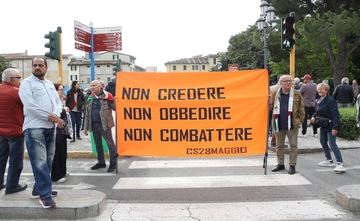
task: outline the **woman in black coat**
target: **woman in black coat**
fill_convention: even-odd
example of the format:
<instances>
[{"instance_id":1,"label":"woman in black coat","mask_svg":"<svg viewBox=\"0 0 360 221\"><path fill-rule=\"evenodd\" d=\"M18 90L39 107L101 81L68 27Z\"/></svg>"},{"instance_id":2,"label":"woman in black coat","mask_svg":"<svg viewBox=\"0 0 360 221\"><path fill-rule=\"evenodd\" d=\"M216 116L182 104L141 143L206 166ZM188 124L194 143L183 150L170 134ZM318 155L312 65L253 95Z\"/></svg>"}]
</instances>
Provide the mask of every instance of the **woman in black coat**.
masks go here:
<instances>
[{"instance_id":1,"label":"woman in black coat","mask_svg":"<svg viewBox=\"0 0 360 221\"><path fill-rule=\"evenodd\" d=\"M78 140L81 140L80 132L82 115L82 107L85 102L84 95L82 91L80 89L80 83L77 81L73 81L72 84L71 89L67 94L66 101L66 105L70 110L70 114L72 123L73 131L73 140L70 142L74 142L76 139L75 140L75 135Z\"/></svg>"},{"instance_id":2,"label":"woman in black coat","mask_svg":"<svg viewBox=\"0 0 360 221\"><path fill-rule=\"evenodd\" d=\"M327 118L330 123L326 126L322 126L320 130L320 142L324 152L325 156L325 160L319 163L319 166L328 167L332 167L336 166L334 170L336 172L344 172L347 170L344 166L342 156L340 151L336 143L336 138L337 134L341 127L340 122L340 118L337 104L335 100L329 95L330 88L328 84L324 83L319 83L317 86L317 90L320 97L317 102L316 107L316 111L311 120L312 123L315 123L317 117L321 116ZM330 151L330 148L331 148L336 158L337 165L334 164Z\"/></svg>"},{"instance_id":3,"label":"woman in black coat","mask_svg":"<svg viewBox=\"0 0 360 221\"><path fill-rule=\"evenodd\" d=\"M64 182L67 180L64 178L70 174L67 171L66 163L67 157L67 138L69 137L67 129L68 128L68 124L67 115L64 107L60 115L60 118L64 120L64 127L62 128L56 127L55 146L55 153L52 165L51 176L52 181L55 182ZM54 84L55 88L58 92L60 96L63 94L63 86L59 84Z\"/></svg>"}]
</instances>

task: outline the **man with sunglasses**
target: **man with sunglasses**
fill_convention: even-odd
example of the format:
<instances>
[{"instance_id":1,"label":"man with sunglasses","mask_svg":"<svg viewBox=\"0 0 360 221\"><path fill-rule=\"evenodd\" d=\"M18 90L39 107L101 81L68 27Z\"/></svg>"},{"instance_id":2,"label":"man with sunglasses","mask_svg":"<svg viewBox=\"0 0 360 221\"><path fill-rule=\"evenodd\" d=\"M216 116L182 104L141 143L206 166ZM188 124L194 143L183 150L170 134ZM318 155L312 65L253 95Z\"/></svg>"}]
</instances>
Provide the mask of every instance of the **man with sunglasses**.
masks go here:
<instances>
[{"instance_id":1,"label":"man with sunglasses","mask_svg":"<svg viewBox=\"0 0 360 221\"><path fill-rule=\"evenodd\" d=\"M22 131L23 120L23 105L18 94L21 76L18 70L11 68L7 68L2 74L2 82L0 85L0 92L3 96L0 100L0 190L6 188L5 194L11 194L25 190L28 186L25 184L19 184L20 175L23 169L24 147L24 135ZM6 186L4 184L4 175L8 158L9 160L8 173L6 181Z\"/></svg>"},{"instance_id":2,"label":"man with sunglasses","mask_svg":"<svg viewBox=\"0 0 360 221\"><path fill-rule=\"evenodd\" d=\"M56 125L61 129L64 125L64 121L60 117L63 106L59 96L52 82L44 78L48 69L47 62L44 58L35 57L32 61L32 75L22 81L19 94L24 106L24 118L23 132L25 136L26 145L33 172L35 183L30 198L40 198L39 202L43 208L48 208L55 207L56 205L52 198L58 195L57 191L52 191L52 182L50 174L53 159L55 151L55 129Z\"/></svg>"}]
</instances>

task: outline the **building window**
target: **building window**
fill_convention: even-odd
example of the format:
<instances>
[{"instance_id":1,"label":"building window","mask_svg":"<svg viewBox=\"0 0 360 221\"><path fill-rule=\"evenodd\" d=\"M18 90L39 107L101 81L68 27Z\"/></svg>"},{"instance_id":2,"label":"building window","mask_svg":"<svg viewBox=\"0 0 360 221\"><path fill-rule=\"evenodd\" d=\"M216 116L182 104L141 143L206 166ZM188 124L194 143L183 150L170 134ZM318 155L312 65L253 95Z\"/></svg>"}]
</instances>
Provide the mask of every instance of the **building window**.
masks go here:
<instances>
[{"instance_id":1,"label":"building window","mask_svg":"<svg viewBox=\"0 0 360 221\"><path fill-rule=\"evenodd\" d=\"M107 67L110 67L110 65L107 65Z\"/></svg>"},{"instance_id":2,"label":"building window","mask_svg":"<svg viewBox=\"0 0 360 221\"><path fill-rule=\"evenodd\" d=\"M186 65L183 65L183 70L186 70Z\"/></svg>"},{"instance_id":3,"label":"building window","mask_svg":"<svg viewBox=\"0 0 360 221\"><path fill-rule=\"evenodd\" d=\"M115 60L119 59L119 55L113 55L113 60Z\"/></svg>"},{"instance_id":4,"label":"building window","mask_svg":"<svg viewBox=\"0 0 360 221\"><path fill-rule=\"evenodd\" d=\"M176 70L176 65L173 65L173 70Z\"/></svg>"},{"instance_id":5,"label":"building window","mask_svg":"<svg viewBox=\"0 0 360 221\"><path fill-rule=\"evenodd\" d=\"M87 68L90 68L90 66L87 66Z\"/></svg>"},{"instance_id":6,"label":"building window","mask_svg":"<svg viewBox=\"0 0 360 221\"><path fill-rule=\"evenodd\" d=\"M202 70L205 70L205 65L202 65Z\"/></svg>"},{"instance_id":7,"label":"building window","mask_svg":"<svg viewBox=\"0 0 360 221\"><path fill-rule=\"evenodd\" d=\"M76 71L77 70L77 66L71 66L71 71Z\"/></svg>"},{"instance_id":8,"label":"building window","mask_svg":"<svg viewBox=\"0 0 360 221\"><path fill-rule=\"evenodd\" d=\"M192 70L198 70L198 65L192 65Z\"/></svg>"},{"instance_id":9,"label":"building window","mask_svg":"<svg viewBox=\"0 0 360 221\"><path fill-rule=\"evenodd\" d=\"M110 77L107 77L107 82L110 82L111 78L110 80Z\"/></svg>"},{"instance_id":10,"label":"building window","mask_svg":"<svg viewBox=\"0 0 360 221\"><path fill-rule=\"evenodd\" d=\"M98 66L97 64L97 68L100 68L99 64Z\"/></svg>"},{"instance_id":11,"label":"building window","mask_svg":"<svg viewBox=\"0 0 360 221\"><path fill-rule=\"evenodd\" d=\"M70 77L71 81L72 81L76 80L77 82L77 75L71 75Z\"/></svg>"},{"instance_id":12,"label":"building window","mask_svg":"<svg viewBox=\"0 0 360 221\"><path fill-rule=\"evenodd\" d=\"M218 63L216 62L216 58L213 58L213 64L214 64Z\"/></svg>"},{"instance_id":13,"label":"building window","mask_svg":"<svg viewBox=\"0 0 360 221\"><path fill-rule=\"evenodd\" d=\"M90 83L90 78L87 78L87 83Z\"/></svg>"}]
</instances>

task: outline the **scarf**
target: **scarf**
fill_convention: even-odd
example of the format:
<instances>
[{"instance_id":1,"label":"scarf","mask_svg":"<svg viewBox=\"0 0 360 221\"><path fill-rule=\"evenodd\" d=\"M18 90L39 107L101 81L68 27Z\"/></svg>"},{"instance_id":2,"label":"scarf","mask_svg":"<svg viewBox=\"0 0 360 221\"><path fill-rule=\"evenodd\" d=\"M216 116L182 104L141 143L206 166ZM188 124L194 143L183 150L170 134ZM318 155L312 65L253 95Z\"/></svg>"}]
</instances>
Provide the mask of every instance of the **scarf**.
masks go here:
<instances>
[{"instance_id":1,"label":"scarf","mask_svg":"<svg viewBox=\"0 0 360 221\"><path fill-rule=\"evenodd\" d=\"M280 101L281 97L280 92L282 89L283 88L279 88L275 96L274 103L273 113L274 117L274 122L273 124L275 132L277 132L279 131L278 124L278 120L280 112ZM292 129L291 128L291 116L293 107L294 93L294 89L292 88L290 88L289 98L288 107L288 130Z\"/></svg>"}]
</instances>

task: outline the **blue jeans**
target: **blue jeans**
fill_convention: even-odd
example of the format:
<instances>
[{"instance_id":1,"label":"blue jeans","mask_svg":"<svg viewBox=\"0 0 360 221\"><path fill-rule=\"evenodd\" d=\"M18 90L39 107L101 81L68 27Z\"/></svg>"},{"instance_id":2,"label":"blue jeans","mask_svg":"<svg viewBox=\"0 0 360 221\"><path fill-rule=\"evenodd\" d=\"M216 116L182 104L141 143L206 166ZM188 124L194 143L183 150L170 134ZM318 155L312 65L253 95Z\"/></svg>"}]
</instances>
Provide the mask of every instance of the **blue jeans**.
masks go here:
<instances>
[{"instance_id":1,"label":"blue jeans","mask_svg":"<svg viewBox=\"0 0 360 221\"><path fill-rule=\"evenodd\" d=\"M325 156L327 160L332 160L332 159L329 146L330 146L336 158L336 161L339 162L343 163L343 161L341 153L336 143L336 136L333 136L331 131L326 131L320 130L320 143L323 149Z\"/></svg>"},{"instance_id":2,"label":"blue jeans","mask_svg":"<svg viewBox=\"0 0 360 221\"><path fill-rule=\"evenodd\" d=\"M23 167L24 151L24 136L14 137L6 137L0 136L0 185L4 185L4 175L7 161L9 157L9 163L6 187L7 190L12 190L18 187L19 183L20 175L22 171Z\"/></svg>"},{"instance_id":3,"label":"blue jeans","mask_svg":"<svg viewBox=\"0 0 360 221\"><path fill-rule=\"evenodd\" d=\"M29 128L24 131L26 143L27 148L33 172L35 183L33 188L38 191L41 199L51 196L52 188L52 182L50 174L51 173L52 163L55 152L55 128L48 129L44 128Z\"/></svg>"},{"instance_id":4,"label":"blue jeans","mask_svg":"<svg viewBox=\"0 0 360 221\"><path fill-rule=\"evenodd\" d=\"M78 112L70 111L71 121L72 121L73 133L73 137L71 138L75 139L75 134L76 136L76 137L80 137L81 117L82 119L81 112Z\"/></svg>"}]
</instances>

